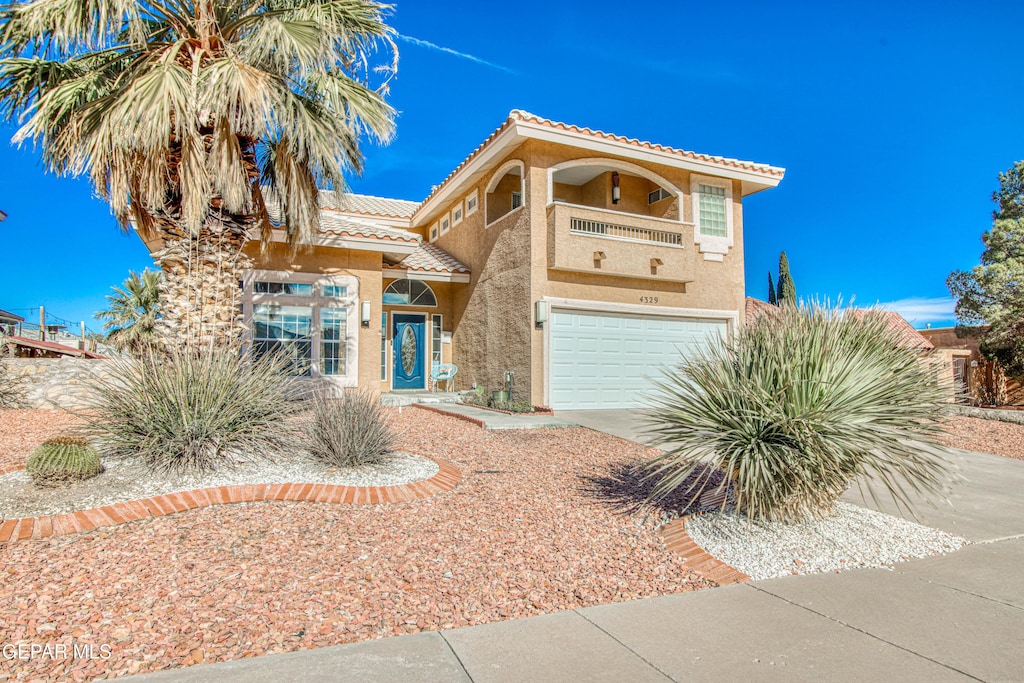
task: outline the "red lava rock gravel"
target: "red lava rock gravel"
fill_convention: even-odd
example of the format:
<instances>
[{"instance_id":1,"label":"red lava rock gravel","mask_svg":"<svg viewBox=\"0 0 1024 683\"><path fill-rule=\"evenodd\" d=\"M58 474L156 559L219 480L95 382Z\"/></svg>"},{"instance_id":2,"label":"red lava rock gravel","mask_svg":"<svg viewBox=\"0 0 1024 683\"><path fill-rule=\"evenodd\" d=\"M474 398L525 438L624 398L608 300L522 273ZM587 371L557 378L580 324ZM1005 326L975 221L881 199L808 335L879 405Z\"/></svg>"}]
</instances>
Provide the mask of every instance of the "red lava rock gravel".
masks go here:
<instances>
[{"instance_id":1,"label":"red lava rock gravel","mask_svg":"<svg viewBox=\"0 0 1024 683\"><path fill-rule=\"evenodd\" d=\"M946 426L946 433L941 440L945 445L957 448L1024 460L1024 425L1006 422L961 416L957 416L949 420Z\"/></svg>"},{"instance_id":2,"label":"red lava rock gravel","mask_svg":"<svg viewBox=\"0 0 1024 683\"><path fill-rule=\"evenodd\" d=\"M402 449L452 461L465 476L456 490L415 502L375 506L269 502L211 507L72 536L0 546L0 644L77 644L110 645L110 659L62 659L0 660L0 677L86 680L331 645L419 631L458 627L712 586L665 549L644 513L622 514L587 484L587 476L601 476L651 455L640 446L584 429L488 432L458 420L409 407L396 417ZM49 433L40 425L24 447Z\"/></svg>"},{"instance_id":3,"label":"red lava rock gravel","mask_svg":"<svg viewBox=\"0 0 1024 683\"><path fill-rule=\"evenodd\" d=\"M29 453L46 439L63 434L82 424L81 420L63 411L44 409L0 409L0 473L7 472L24 466Z\"/></svg>"}]
</instances>

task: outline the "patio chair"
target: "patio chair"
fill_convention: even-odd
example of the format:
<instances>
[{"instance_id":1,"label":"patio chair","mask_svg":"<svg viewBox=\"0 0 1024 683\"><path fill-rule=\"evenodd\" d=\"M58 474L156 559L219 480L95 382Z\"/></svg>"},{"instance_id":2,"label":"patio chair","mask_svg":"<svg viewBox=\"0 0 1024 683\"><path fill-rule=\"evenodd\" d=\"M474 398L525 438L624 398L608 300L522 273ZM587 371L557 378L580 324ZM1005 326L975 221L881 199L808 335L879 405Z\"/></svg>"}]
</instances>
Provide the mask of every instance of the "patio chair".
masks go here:
<instances>
[{"instance_id":1,"label":"patio chair","mask_svg":"<svg viewBox=\"0 0 1024 683\"><path fill-rule=\"evenodd\" d=\"M451 392L454 385L454 378L458 371L457 365L453 364L434 364L432 368L430 380L431 380L431 391L436 391L439 383L444 382L445 386L445 391Z\"/></svg>"}]
</instances>

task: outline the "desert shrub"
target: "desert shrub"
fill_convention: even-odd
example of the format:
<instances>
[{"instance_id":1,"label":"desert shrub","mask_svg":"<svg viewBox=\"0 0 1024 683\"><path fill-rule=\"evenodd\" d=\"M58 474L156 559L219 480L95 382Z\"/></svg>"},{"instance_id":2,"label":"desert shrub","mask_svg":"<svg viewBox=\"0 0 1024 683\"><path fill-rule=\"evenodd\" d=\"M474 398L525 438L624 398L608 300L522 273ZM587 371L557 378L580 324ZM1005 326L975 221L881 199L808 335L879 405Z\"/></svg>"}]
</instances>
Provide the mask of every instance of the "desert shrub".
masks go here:
<instances>
[{"instance_id":1,"label":"desert shrub","mask_svg":"<svg viewBox=\"0 0 1024 683\"><path fill-rule=\"evenodd\" d=\"M0 408L18 408L23 407L26 396L26 390L24 378L14 375L6 364L0 361Z\"/></svg>"},{"instance_id":2,"label":"desert shrub","mask_svg":"<svg viewBox=\"0 0 1024 683\"><path fill-rule=\"evenodd\" d=\"M534 406L528 401L517 400L513 401L492 401L489 402L491 407L496 409L514 413L530 413L534 412Z\"/></svg>"},{"instance_id":3,"label":"desert shrub","mask_svg":"<svg viewBox=\"0 0 1024 683\"><path fill-rule=\"evenodd\" d=\"M103 469L99 455L89 444L86 438L73 436L60 436L46 440L30 454L26 464L27 470L36 485L53 486L89 478L98 475Z\"/></svg>"},{"instance_id":4,"label":"desert shrub","mask_svg":"<svg viewBox=\"0 0 1024 683\"><path fill-rule=\"evenodd\" d=\"M330 465L341 467L352 467L381 462L394 447L396 437L378 395L369 391L348 390L335 397L324 391L314 395L311 401L310 417L307 423L307 448L314 457Z\"/></svg>"},{"instance_id":5,"label":"desert shrub","mask_svg":"<svg viewBox=\"0 0 1024 683\"><path fill-rule=\"evenodd\" d=\"M156 472L211 471L219 466L265 458L295 445L295 430L289 419L299 408L294 389L284 372L288 360L274 355L249 362L237 348L226 346L196 352L181 348L145 351L136 358L112 359L109 374L91 379L89 400L80 414L88 423L102 455L139 458Z\"/></svg>"},{"instance_id":6,"label":"desert shrub","mask_svg":"<svg viewBox=\"0 0 1024 683\"><path fill-rule=\"evenodd\" d=\"M737 510L754 519L790 521L829 514L838 498L855 479L875 498L872 480L889 492L898 504L909 504L907 488L932 494L945 484L945 461L935 441L950 388L939 385L937 367L904 344L880 311L856 311L826 304L803 307L784 306L748 324L728 341L720 341L690 356L663 377L653 395L649 432L657 443L671 449L649 464L649 475L657 480L656 496L668 495L702 465L723 471L735 497Z\"/></svg>"}]
</instances>

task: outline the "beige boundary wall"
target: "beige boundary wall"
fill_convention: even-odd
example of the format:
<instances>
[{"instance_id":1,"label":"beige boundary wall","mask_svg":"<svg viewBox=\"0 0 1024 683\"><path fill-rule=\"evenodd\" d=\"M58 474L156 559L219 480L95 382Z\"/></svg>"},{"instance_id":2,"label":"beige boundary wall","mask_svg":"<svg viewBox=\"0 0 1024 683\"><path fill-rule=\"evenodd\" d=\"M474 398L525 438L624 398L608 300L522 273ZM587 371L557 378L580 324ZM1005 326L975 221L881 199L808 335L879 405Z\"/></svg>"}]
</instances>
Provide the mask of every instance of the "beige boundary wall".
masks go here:
<instances>
[{"instance_id":1,"label":"beige boundary wall","mask_svg":"<svg viewBox=\"0 0 1024 683\"><path fill-rule=\"evenodd\" d=\"M13 377L19 378L23 382L27 392L25 404L27 408L76 408L81 406L87 393L87 383L90 378L104 374L109 362L104 359L86 359L66 358L44 359L18 359L0 359L3 365L7 367Z\"/></svg>"}]
</instances>

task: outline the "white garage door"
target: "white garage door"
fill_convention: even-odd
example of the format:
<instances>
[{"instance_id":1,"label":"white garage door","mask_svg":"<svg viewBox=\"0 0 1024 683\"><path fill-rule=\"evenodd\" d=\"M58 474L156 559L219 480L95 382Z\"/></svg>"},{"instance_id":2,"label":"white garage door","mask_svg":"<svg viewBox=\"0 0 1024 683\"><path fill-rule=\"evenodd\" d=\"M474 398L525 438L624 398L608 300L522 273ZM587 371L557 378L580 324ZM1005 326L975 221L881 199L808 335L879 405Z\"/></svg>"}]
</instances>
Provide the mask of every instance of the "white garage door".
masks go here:
<instances>
[{"instance_id":1,"label":"white garage door","mask_svg":"<svg viewBox=\"0 0 1024 683\"><path fill-rule=\"evenodd\" d=\"M676 318L554 309L550 321L550 402L553 409L603 409L636 407L640 405L641 395L652 388L651 378L660 378L663 368L679 363L680 355L706 343L711 335L726 336L727 321L686 318Z\"/></svg>"}]
</instances>

